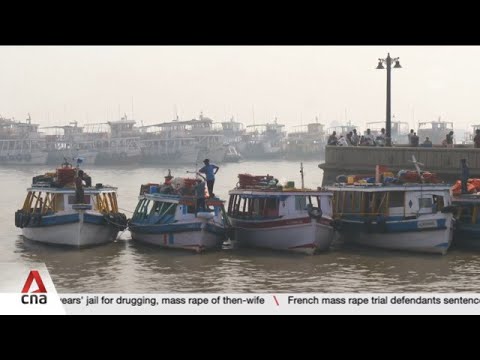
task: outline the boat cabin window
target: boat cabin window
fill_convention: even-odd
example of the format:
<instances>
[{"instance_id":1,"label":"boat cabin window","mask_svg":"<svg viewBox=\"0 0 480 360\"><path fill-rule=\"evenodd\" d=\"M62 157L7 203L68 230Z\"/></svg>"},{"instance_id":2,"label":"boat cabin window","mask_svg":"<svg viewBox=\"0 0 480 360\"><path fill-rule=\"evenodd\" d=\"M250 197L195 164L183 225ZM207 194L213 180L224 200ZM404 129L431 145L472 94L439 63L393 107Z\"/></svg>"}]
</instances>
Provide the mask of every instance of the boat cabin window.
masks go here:
<instances>
[{"instance_id":1,"label":"boat cabin window","mask_svg":"<svg viewBox=\"0 0 480 360\"><path fill-rule=\"evenodd\" d=\"M445 205L444 198L443 196L435 195L432 198L434 206L436 211L441 211L444 207Z\"/></svg>"},{"instance_id":2,"label":"boat cabin window","mask_svg":"<svg viewBox=\"0 0 480 360\"><path fill-rule=\"evenodd\" d=\"M433 202L432 198L428 197L429 198L419 198L419 207L420 209L425 208L432 208L433 204Z\"/></svg>"},{"instance_id":3,"label":"boat cabin window","mask_svg":"<svg viewBox=\"0 0 480 360\"><path fill-rule=\"evenodd\" d=\"M68 204L71 205L76 204L76 196L74 195L69 195L68 198ZM86 204L90 204L90 195L84 195L84 203Z\"/></svg>"},{"instance_id":4,"label":"boat cabin window","mask_svg":"<svg viewBox=\"0 0 480 360\"><path fill-rule=\"evenodd\" d=\"M46 192L40 192L32 191L28 193L26 199L25 198L23 209L29 213L33 213L47 215L55 213L58 210L56 206L57 202L56 198L57 194Z\"/></svg>"},{"instance_id":5,"label":"boat cabin window","mask_svg":"<svg viewBox=\"0 0 480 360\"><path fill-rule=\"evenodd\" d=\"M370 192L346 191L344 192L336 192L334 195L335 209L337 213L342 214L388 214L388 200L389 192Z\"/></svg>"},{"instance_id":6,"label":"boat cabin window","mask_svg":"<svg viewBox=\"0 0 480 360\"><path fill-rule=\"evenodd\" d=\"M273 198L250 198L244 197L237 195L232 195L230 199L229 208L229 215L236 216L248 218L255 217L279 217L279 199Z\"/></svg>"},{"instance_id":7,"label":"boat cabin window","mask_svg":"<svg viewBox=\"0 0 480 360\"><path fill-rule=\"evenodd\" d=\"M405 192L401 191L393 191L389 193L389 206L390 208L395 207L404 207L405 197Z\"/></svg>"},{"instance_id":8,"label":"boat cabin window","mask_svg":"<svg viewBox=\"0 0 480 360\"><path fill-rule=\"evenodd\" d=\"M143 199L138 203L137 207L133 216L133 219L139 220L144 219L146 219L152 210L153 206L153 201L151 201L147 199Z\"/></svg>"},{"instance_id":9,"label":"boat cabin window","mask_svg":"<svg viewBox=\"0 0 480 360\"><path fill-rule=\"evenodd\" d=\"M479 206L467 204L469 205L464 205L457 207L455 213L455 217L463 223L468 224L476 224L478 220L478 207Z\"/></svg>"},{"instance_id":10,"label":"boat cabin window","mask_svg":"<svg viewBox=\"0 0 480 360\"><path fill-rule=\"evenodd\" d=\"M172 216L175 215L176 209L176 204L172 203L165 202L159 201L155 201L153 205L151 215L155 216L159 216L170 215Z\"/></svg>"},{"instance_id":11,"label":"boat cabin window","mask_svg":"<svg viewBox=\"0 0 480 360\"><path fill-rule=\"evenodd\" d=\"M298 211L302 211L306 210L307 206L307 200L305 196L295 196L295 210Z\"/></svg>"}]
</instances>

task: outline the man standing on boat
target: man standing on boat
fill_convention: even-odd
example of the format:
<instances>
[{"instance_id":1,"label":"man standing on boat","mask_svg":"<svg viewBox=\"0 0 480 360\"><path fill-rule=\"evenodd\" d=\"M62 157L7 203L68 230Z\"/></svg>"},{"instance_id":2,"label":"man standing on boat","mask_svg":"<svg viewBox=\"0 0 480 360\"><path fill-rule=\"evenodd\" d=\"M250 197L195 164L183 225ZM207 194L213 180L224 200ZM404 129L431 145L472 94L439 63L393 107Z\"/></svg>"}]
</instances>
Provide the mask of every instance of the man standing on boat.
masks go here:
<instances>
[{"instance_id":1,"label":"man standing on boat","mask_svg":"<svg viewBox=\"0 0 480 360\"><path fill-rule=\"evenodd\" d=\"M84 181L83 177L84 173L83 170L78 170L77 176L75 179L76 193L75 191L76 199L76 204L83 204L85 200L84 201L84 196L83 181Z\"/></svg>"},{"instance_id":2,"label":"man standing on boat","mask_svg":"<svg viewBox=\"0 0 480 360\"><path fill-rule=\"evenodd\" d=\"M215 165L210 163L209 159L205 159L204 162L205 166L200 169L199 172L202 173L206 174L207 186L209 192L209 196L212 198L215 196L213 192L214 185L215 181L215 176L217 173L219 169L219 167Z\"/></svg>"}]
</instances>

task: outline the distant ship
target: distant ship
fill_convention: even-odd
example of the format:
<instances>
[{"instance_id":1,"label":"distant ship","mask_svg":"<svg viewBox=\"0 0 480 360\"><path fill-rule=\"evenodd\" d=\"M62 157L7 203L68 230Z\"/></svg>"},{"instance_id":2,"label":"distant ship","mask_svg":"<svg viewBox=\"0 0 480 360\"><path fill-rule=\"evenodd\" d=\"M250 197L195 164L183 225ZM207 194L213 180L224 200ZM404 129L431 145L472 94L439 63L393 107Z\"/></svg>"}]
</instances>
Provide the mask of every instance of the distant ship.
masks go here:
<instances>
[{"instance_id":1,"label":"distant ship","mask_svg":"<svg viewBox=\"0 0 480 360\"><path fill-rule=\"evenodd\" d=\"M25 122L17 122L11 119L0 117L0 165L42 165L46 164L48 155L46 148L46 144L45 140L38 131L40 125L31 123L30 115Z\"/></svg>"}]
</instances>

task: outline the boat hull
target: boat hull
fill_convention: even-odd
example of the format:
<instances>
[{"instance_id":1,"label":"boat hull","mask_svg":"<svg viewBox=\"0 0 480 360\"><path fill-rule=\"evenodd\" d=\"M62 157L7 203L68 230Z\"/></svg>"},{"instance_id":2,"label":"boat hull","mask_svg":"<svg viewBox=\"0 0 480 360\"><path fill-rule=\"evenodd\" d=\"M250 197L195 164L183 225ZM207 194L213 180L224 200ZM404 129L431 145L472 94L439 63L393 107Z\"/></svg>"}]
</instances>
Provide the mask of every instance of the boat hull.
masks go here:
<instances>
[{"instance_id":1,"label":"boat hull","mask_svg":"<svg viewBox=\"0 0 480 360\"><path fill-rule=\"evenodd\" d=\"M252 247L286 251L305 254L313 254L317 252L328 250L334 238L334 230L329 220L325 220L318 222L307 218L305 219L291 220L292 224L284 220L269 223L263 222L248 222L231 219L232 224L235 232L235 239L240 246Z\"/></svg>"},{"instance_id":2,"label":"boat hull","mask_svg":"<svg viewBox=\"0 0 480 360\"><path fill-rule=\"evenodd\" d=\"M460 247L470 248L475 249L480 249L480 225L476 224L459 224L457 228L454 233L454 245Z\"/></svg>"},{"instance_id":3,"label":"boat hull","mask_svg":"<svg viewBox=\"0 0 480 360\"><path fill-rule=\"evenodd\" d=\"M165 248L190 250L199 253L211 249L220 248L225 238L225 232L223 228L217 225L202 223L189 223L184 224L172 224L160 226L141 226L135 225L130 228L132 239L138 241Z\"/></svg>"},{"instance_id":4,"label":"boat hull","mask_svg":"<svg viewBox=\"0 0 480 360\"><path fill-rule=\"evenodd\" d=\"M113 242L116 238L119 230L108 224L103 222L103 217L99 216L90 216L93 222L86 222L82 216L78 216L75 222L75 214L69 218L62 221L71 221L71 222L48 225L32 226L26 227L22 229L23 236L29 240L56 245L64 245L76 247L82 247L98 245ZM54 220L54 216L42 218L42 221Z\"/></svg>"},{"instance_id":5,"label":"boat hull","mask_svg":"<svg viewBox=\"0 0 480 360\"><path fill-rule=\"evenodd\" d=\"M374 221L369 224L356 221L342 220L340 233L342 239L346 242L355 243L360 245L391 250L400 250L414 252L441 254L446 254L452 242L453 236L453 226L454 222L453 215L447 214L442 218L427 218L398 221L387 221L380 230L377 226L378 224ZM426 226L422 224L431 224L431 226Z\"/></svg>"},{"instance_id":6,"label":"boat hull","mask_svg":"<svg viewBox=\"0 0 480 360\"><path fill-rule=\"evenodd\" d=\"M47 163L48 153L46 152L33 152L31 153L20 154L14 155L10 155L0 154L0 164L5 165L44 165Z\"/></svg>"}]
</instances>

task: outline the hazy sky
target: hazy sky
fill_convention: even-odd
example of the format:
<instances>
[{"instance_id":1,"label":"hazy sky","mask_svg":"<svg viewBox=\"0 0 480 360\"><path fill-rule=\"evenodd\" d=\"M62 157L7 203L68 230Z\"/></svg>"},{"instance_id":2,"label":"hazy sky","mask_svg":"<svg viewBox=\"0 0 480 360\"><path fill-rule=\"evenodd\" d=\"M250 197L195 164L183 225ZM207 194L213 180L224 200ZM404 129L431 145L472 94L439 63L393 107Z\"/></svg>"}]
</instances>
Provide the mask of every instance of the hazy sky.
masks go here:
<instances>
[{"instance_id":1,"label":"hazy sky","mask_svg":"<svg viewBox=\"0 0 480 360\"><path fill-rule=\"evenodd\" d=\"M22 121L30 113L34 122L43 126L64 124L76 120L80 123L116 120L125 113L131 119L133 102L134 119L145 125L173 120L176 108L181 119L197 118L200 112L218 122L234 116L245 124L257 123L271 121L276 117L288 127L313 121L317 115L320 121L328 126L333 122L344 122L346 118L363 128L367 121L385 121L386 70L376 70L378 59L390 52L392 57L399 57L403 68L392 70L392 112L398 120L407 121L412 126L418 122L439 119L453 121L455 128L465 128L474 123L480 123L480 47L396 46L300 46L296 47L262 46L148 46L117 47L99 46L60 46L56 47L0 46L0 115Z\"/></svg>"}]
</instances>

